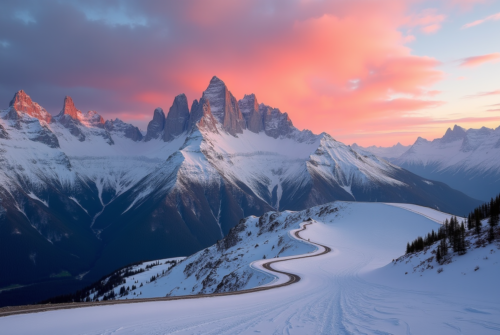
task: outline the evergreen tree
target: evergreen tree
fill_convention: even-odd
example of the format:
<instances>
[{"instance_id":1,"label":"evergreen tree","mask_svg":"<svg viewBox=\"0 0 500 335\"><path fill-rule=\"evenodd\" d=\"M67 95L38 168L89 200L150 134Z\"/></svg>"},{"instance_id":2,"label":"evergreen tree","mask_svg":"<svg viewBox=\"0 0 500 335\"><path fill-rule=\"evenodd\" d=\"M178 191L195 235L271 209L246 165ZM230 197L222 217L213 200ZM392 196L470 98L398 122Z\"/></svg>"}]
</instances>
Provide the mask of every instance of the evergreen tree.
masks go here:
<instances>
[{"instance_id":1,"label":"evergreen tree","mask_svg":"<svg viewBox=\"0 0 500 335\"><path fill-rule=\"evenodd\" d=\"M468 230L472 230L474 227L474 220L472 218L471 214L469 213L467 220L467 228Z\"/></svg>"},{"instance_id":2,"label":"evergreen tree","mask_svg":"<svg viewBox=\"0 0 500 335\"><path fill-rule=\"evenodd\" d=\"M481 232L482 224L479 216L475 216L475 232L478 236Z\"/></svg>"}]
</instances>

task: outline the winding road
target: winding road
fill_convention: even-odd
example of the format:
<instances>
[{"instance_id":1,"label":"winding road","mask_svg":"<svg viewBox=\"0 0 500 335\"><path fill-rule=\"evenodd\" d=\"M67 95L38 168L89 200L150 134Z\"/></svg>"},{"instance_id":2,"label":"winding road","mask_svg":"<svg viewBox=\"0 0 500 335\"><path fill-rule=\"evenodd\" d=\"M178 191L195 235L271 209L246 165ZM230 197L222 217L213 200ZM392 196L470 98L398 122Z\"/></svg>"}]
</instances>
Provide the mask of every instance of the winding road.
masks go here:
<instances>
[{"instance_id":1,"label":"winding road","mask_svg":"<svg viewBox=\"0 0 500 335\"><path fill-rule=\"evenodd\" d=\"M338 203L339 210L320 217L312 224L302 223L301 229L290 232L303 241L311 240L319 248L314 253L292 257L256 261L267 271L271 271L280 278L270 285L237 292L141 300L115 301L93 304L69 304L65 305L24 307L8 316L0 318L0 333L12 335L37 334L63 335L188 334L219 335L250 334L302 335L307 334L500 334L500 287L494 279L500 277L500 252L494 245L468 253L455 262L445 265L441 274L435 268L413 273L413 264L390 262L404 253L406 242L438 228L442 213L413 206L409 210L381 203ZM473 270L477 264L481 268L477 271Z\"/></svg>"},{"instance_id":2,"label":"winding road","mask_svg":"<svg viewBox=\"0 0 500 335\"><path fill-rule=\"evenodd\" d=\"M165 301L195 299L206 298L225 296L237 295L263 291L286 286L299 282L302 278L298 275L293 273L274 269L271 265L277 263L289 261L295 259L300 259L320 256L330 252L331 248L324 245L305 240L298 234L306 229L307 226L313 223L303 223L301 229L295 231L293 234L295 238L314 245L324 250L318 253L294 256L283 259L276 259L265 262L261 266L271 273L276 273L288 276L288 281L274 285L261 286L250 289L228 292L217 293L179 296L152 298L121 300L113 300L94 302L85 302L57 304L31 305L7 307L0 308L0 317L2 317L19 314L34 313L66 309L123 304L140 303L158 301Z\"/></svg>"}]
</instances>

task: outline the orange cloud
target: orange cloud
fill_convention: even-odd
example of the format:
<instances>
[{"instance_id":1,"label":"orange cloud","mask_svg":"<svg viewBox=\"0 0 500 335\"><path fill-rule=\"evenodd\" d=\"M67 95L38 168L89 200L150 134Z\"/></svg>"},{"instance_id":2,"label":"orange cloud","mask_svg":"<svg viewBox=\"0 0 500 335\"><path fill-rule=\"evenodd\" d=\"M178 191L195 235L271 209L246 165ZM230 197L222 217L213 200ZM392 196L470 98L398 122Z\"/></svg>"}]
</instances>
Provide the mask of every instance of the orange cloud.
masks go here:
<instances>
[{"instance_id":1,"label":"orange cloud","mask_svg":"<svg viewBox=\"0 0 500 335\"><path fill-rule=\"evenodd\" d=\"M492 53L490 54L468 57L461 60L461 62L460 66L463 67L474 67L482 64L488 62L495 62L500 60L500 53Z\"/></svg>"}]
</instances>

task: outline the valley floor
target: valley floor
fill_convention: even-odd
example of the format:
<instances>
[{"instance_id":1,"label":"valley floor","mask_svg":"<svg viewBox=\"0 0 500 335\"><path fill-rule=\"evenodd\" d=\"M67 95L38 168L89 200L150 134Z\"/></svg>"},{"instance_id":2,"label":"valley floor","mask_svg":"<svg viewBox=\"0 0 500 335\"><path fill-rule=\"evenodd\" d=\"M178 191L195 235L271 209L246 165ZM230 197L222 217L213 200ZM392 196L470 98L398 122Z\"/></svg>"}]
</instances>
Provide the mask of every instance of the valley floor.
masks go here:
<instances>
[{"instance_id":1,"label":"valley floor","mask_svg":"<svg viewBox=\"0 0 500 335\"><path fill-rule=\"evenodd\" d=\"M410 272L407 264L394 264L390 261L403 254L406 242L439 227L443 214L432 210L420 210L417 205L405 208L378 203L347 203L336 217L309 225L300 237L331 247L332 252L316 257L299 259L273 264L274 269L298 274L302 280L292 285L270 290L240 295L184 300L127 304L71 309L40 313L17 315L0 318L0 329L7 334L252 334L481 334L498 334L500 330L500 286L498 282L500 275L500 251L495 243L488 246L489 256L486 261L472 252L461 257L467 258L444 266L443 273L437 273L436 269L422 272ZM474 271L474 265L480 265L479 271Z\"/></svg>"}]
</instances>

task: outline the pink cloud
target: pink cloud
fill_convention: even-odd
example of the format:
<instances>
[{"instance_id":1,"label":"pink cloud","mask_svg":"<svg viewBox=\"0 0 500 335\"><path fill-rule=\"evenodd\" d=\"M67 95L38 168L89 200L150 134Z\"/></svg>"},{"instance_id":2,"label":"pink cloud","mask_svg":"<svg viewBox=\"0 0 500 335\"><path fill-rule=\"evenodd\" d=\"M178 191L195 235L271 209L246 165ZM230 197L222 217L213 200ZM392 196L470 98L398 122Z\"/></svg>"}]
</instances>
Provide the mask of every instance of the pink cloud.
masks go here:
<instances>
[{"instance_id":1,"label":"pink cloud","mask_svg":"<svg viewBox=\"0 0 500 335\"><path fill-rule=\"evenodd\" d=\"M496 95L500 95L500 90L493 90L495 91L481 92L471 95L466 96L465 98L477 98L491 96Z\"/></svg>"},{"instance_id":2,"label":"pink cloud","mask_svg":"<svg viewBox=\"0 0 500 335\"><path fill-rule=\"evenodd\" d=\"M491 21L500 20L500 13L496 13L498 14L494 14L482 19L474 21L470 23L464 25L462 28L465 29L482 24L488 21Z\"/></svg>"},{"instance_id":3,"label":"pink cloud","mask_svg":"<svg viewBox=\"0 0 500 335\"><path fill-rule=\"evenodd\" d=\"M500 60L500 53L492 53L490 54L468 57L461 60L461 62L460 66L463 67L474 67L482 64L488 62L495 62Z\"/></svg>"},{"instance_id":4,"label":"pink cloud","mask_svg":"<svg viewBox=\"0 0 500 335\"><path fill-rule=\"evenodd\" d=\"M436 9L426 9L419 13L420 14L413 15L407 18L407 26L412 27L419 27L420 31L426 34L431 34L437 32L441 27L442 22L446 19L446 16L442 14L438 14Z\"/></svg>"}]
</instances>

